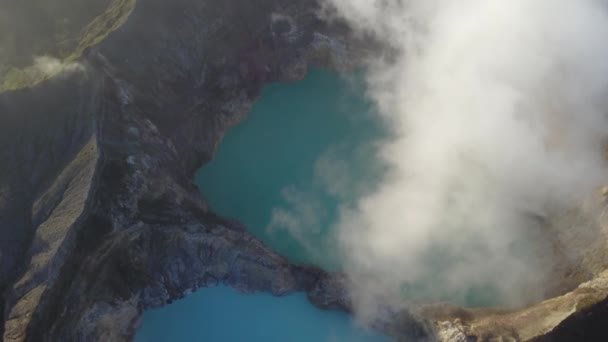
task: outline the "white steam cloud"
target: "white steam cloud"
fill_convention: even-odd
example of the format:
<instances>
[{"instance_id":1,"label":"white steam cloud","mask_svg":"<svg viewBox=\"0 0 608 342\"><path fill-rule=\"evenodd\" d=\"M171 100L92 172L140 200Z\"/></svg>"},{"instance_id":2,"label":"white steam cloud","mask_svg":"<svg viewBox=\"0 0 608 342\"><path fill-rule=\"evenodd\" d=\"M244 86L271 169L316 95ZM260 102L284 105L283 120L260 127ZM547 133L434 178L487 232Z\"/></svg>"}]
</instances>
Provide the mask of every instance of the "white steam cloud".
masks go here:
<instances>
[{"instance_id":1,"label":"white steam cloud","mask_svg":"<svg viewBox=\"0 0 608 342\"><path fill-rule=\"evenodd\" d=\"M541 298L546 265L532 257L533 242L528 238L536 233L544 217L579 203L605 181L606 170L602 155L608 126L606 118L608 81L608 12L604 0L329 0L328 8L364 33L371 34L391 47L391 54L370 62L369 75L370 96L377 102L384 120L390 121L396 137L382 146L382 157L391 168L377 190L361 199L355 206L343 208L338 228L341 245L347 261L346 269L353 279L359 309L371 308L380 301L399 301L408 284L423 283L430 295L465 295L468 288L488 286L495 290L494 296L514 305Z\"/></svg>"},{"instance_id":2,"label":"white steam cloud","mask_svg":"<svg viewBox=\"0 0 608 342\"><path fill-rule=\"evenodd\" d=\"M61 72L65 72L69 73L79 71L84 71L84 67L82 64L74 62L64 62L56 58L49 56L38 56L34 58L34 63L31 68L44 76L53 76Z\"/></svg>"},{"instance_id":3,"label":"white steam cloud","mask_svg":"<svg viewBox=\"0 0 608 342\"><path fill-rule=\"evenodd\" d=\"M0 89L12 89L26 86L30 86L48 78L54 77L58 75L69 75L76 72L84 72L86 69L83 64L76 62L65 62L54 57L48 56L35 56L33 64L21 69L2 64L2 56L0 56ZM3 53L0 49L0 55Z\"/></svg>"}]
</instances>

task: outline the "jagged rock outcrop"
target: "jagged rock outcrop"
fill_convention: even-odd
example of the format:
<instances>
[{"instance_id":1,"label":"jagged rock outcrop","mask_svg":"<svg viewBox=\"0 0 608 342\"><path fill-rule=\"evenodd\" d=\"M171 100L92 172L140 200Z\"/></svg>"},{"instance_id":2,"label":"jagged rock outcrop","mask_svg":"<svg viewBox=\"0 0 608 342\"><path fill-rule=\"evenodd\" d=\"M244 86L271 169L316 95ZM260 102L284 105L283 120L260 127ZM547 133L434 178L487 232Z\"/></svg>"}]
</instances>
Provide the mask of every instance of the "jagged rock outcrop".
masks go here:
<instances>
[{"instance_id":1,"label":"jagged rock outcrop","mask_svg":"<svg viewBox=\"0 0 608 342\"><path fill-rule=\"evenodd\" d=\"M244 291L268 291L277 295L308 290L317 302L333 308L349 309L342 287L329 292L332 276L317 268L291 265L282 257L269 250L237 224L217 217L208 210L192 180L193 172L212 156L226 129L244 118L265 82L301 80L310 65L348 69L367 52L357 50L344 25L323 23L316 15L319 6L313 1L263 1L250 4L234 1L215 2L142 0L137 2L117 0L101 17L108 20L109 32L99 32L103 39L91 44L89 27L81 57L71 62L80 65L29 88L1 93L2 119L2 161L5 167L1 180L2 285L4 290L4 337L5 341L129 340L143 309L165 304L196 289L222 282ZM114 28L113 12L125 22Z\"/></svg>"},{"instance_id":2,"label":"jagged rock outcrop","mask_svg":"<svg viewBox=\"0 0 608 342\"><path fill-rule=\"evenodd\" d=\"M25 89L0 92L0 211L0 289L3 293L4 341L130 341L143 310L169 303L199 288L225 283L243 291L266 291L279 295L305 290L312 303L326 309L352 310L347 277L328 273L313 266L294 266L249 235L243 226L210 213L192 179L194 171L211 158L225 131L245 117L266 82L300 80L311 65L348 71L379 47L361 37L354 37L343 23L320 20L318 3L314 0L204 1L182 0L115 0L86 29L69 62L78 65ZM387 317L375 325L399 339L419 341L504 340L577 340L586 326L599 335L598 317L606 317L606 275L594 269L595 279L564 295L520 311L462 309L442 305L401 312L387 311Z\"/></svg>"},{"instance_id":3,"label":"jagged rock outcrop","mask_svg":"<svg viewBox=\"0 0 608 342\"><path fill-rule=\"evenodd\" d=\"M81 76L65 75L61 78L49 81L46 88L35 88L0 94L0 118L2 130L0 144L2 167L0 171L0 289L5 293L4 310L7 327L24 318L26 306L35 306L46 285L54 281L58 270L69 253L70 247L81 220L86 214L98 166L99 153L96 141L94 111L98 109L97 82Z\"/></svg>"}]
</instances>

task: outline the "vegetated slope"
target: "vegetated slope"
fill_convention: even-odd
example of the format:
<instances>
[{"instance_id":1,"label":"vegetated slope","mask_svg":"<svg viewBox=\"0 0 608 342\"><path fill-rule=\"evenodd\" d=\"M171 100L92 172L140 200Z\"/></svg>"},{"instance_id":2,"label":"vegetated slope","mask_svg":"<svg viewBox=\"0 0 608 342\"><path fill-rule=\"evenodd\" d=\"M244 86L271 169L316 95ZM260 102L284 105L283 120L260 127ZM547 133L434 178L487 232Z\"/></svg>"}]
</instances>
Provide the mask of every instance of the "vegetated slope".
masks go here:
<instances>
[{"instance_id":1,"label":"vegetated slope","mask_svg":"<svg viewBox=\"0 0 608 342\"><path fill-rule=\"evenodd\" d=\"M134 6L135 0L94 0L86 1L64 0L53 1L31 0L24 1L10 0L0 4L0 91L23 88L34 84L59 72L69 63L78 58L84 49L100 41L112 31L122 24Z\"/></svg>"}]
</instances>

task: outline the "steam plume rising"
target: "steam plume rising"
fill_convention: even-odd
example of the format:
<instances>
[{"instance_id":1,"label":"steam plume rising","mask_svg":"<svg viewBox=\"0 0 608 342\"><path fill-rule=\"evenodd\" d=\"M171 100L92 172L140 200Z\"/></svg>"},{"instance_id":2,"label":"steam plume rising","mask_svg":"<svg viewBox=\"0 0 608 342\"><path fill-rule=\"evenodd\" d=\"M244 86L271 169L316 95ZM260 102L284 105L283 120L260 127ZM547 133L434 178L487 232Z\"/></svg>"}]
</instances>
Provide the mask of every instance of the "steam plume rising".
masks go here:
<instances>
[{"instance_id":1,"label":"steam plume rising","mask_svg":"<svg viewBox=\"0 0 608 342\"><path fill-rule=\"evenodd\" d=\"M531 255L537 243L528 237L537 230L543 218L578 203L602 184L605 172L601 149L608 127L605 114L608 77L608 19L605 1L596 0L329 0L328 8L347 20L360 32L370 33L391 47L392 55L372 61L369 66L370 96L378 103L382 117L391 123L395 138L382 147L382 157L390 166L390 171L376 191L361 199L355 207L344 208L339 228L341 244L360 309L371 307L380 300L399 301L405 285L430 280L425 285L431 295L465 296L467 289L477 286L491 286L503 302L514 304L540 299L547 265Z\"/></svg>"}]
</instances>

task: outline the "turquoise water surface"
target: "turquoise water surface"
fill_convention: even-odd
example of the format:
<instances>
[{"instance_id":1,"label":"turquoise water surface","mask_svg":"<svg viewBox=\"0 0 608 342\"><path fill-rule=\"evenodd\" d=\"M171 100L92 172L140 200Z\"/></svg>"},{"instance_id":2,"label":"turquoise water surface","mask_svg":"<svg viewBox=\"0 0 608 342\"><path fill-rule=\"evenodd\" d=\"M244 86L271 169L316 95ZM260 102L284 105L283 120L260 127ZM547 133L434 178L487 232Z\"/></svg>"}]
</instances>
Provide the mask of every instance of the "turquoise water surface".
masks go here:
<instances>
[{"instance_id":1,"label":"turquoise water surface","mask_svg":"<svg viewBox=\"0 0 608 342\"><path fill-rule=\"evenodd\" d=\"M347 80L332 72L316 69L310 72L304 80L293 84L276 83L265 86L259 99L245 121L228 131L220 145L213 161L201 168L196 176L196 183L214 211L244 223L250 231L274 250L284 255L294 263L304 262L316 264L330 270L339 270L341 265L339 250L333 234L340 207L352 205L380 181L386 169L377 156L378 143L389 138L388 129L379 118L372 103L366 98L361 75L355 75ZM426 272L415 283L402 285L403 298L427 301L445 301L474 306L490 306L501 302L495 287L481 282L470 288L447 288L446 270L459 261L461 256L449 253L450 249L439 246L429 251L422 262Z\"/></svg>"},{"instance_id":2,"label":"turquoise water surface","mask_svg":"<svg viewBox=\"0 0 608 342\"><path fill-rule=\"evenodd\" d=\"M347 314L334 311L323 311L312 306L303 293L282 297L275 297L263 293L243 295L225 286L202 289L184 299L162 308L145 312L143 323L135 338L135 342L179 342L183 341L194 342L200 341L219 342L381 342L390 340L385 337L357 326Z\"/></svg>"},{"instance_id":3,"label":"turquoise water surface","mask_svg":"<svg viewBox=\"0 0 608 342\"><path fill-rule=\"evenodd\" d=\"M263 88L262 95L245 122L230 130L222 143L215 159L199 171L196 181L212 208L220 214L241 221L258 237L294 262L313 262L329 268L339 268L330 227L336 220L339 203L349 203L370 188L381 172L374 160L374 149L364 146L382 136L382 128L373 117L371 104L361 95L363 91L355 81L346 81L331 73L314 69L305 80L292 84L271 84ZM163 308L146 312L135 340L139 342L205 341L218 342L328 342L389 341L386 337L361 329L346 313L319 310L308 302L303 293L278 298L264 293L244 295L224 286L202 290Z\"/></svg>"},{"instance_id":4,"label":"turquoise water surface","mask_svg":"<svg viewBox=\"0 0 608 342\"><path fill-rule=\"evenodd\" d=\"M260 98L245 121L229 131L220 145L215 158L197 173L196 182L213 210L244 223L251 232L276 251L284 255L294 263L305 262L318 264L328 269L336 269L340 266L331 227L336 223L339 206L351 204L374 185L383 172L373 143L385 138L386 132L371 103L364 95L361 77L354 76L348 81L329 71L315 69L310 72L304 80L291 84L276 83L265 86Z\"/></svg>"}]
</instances>

